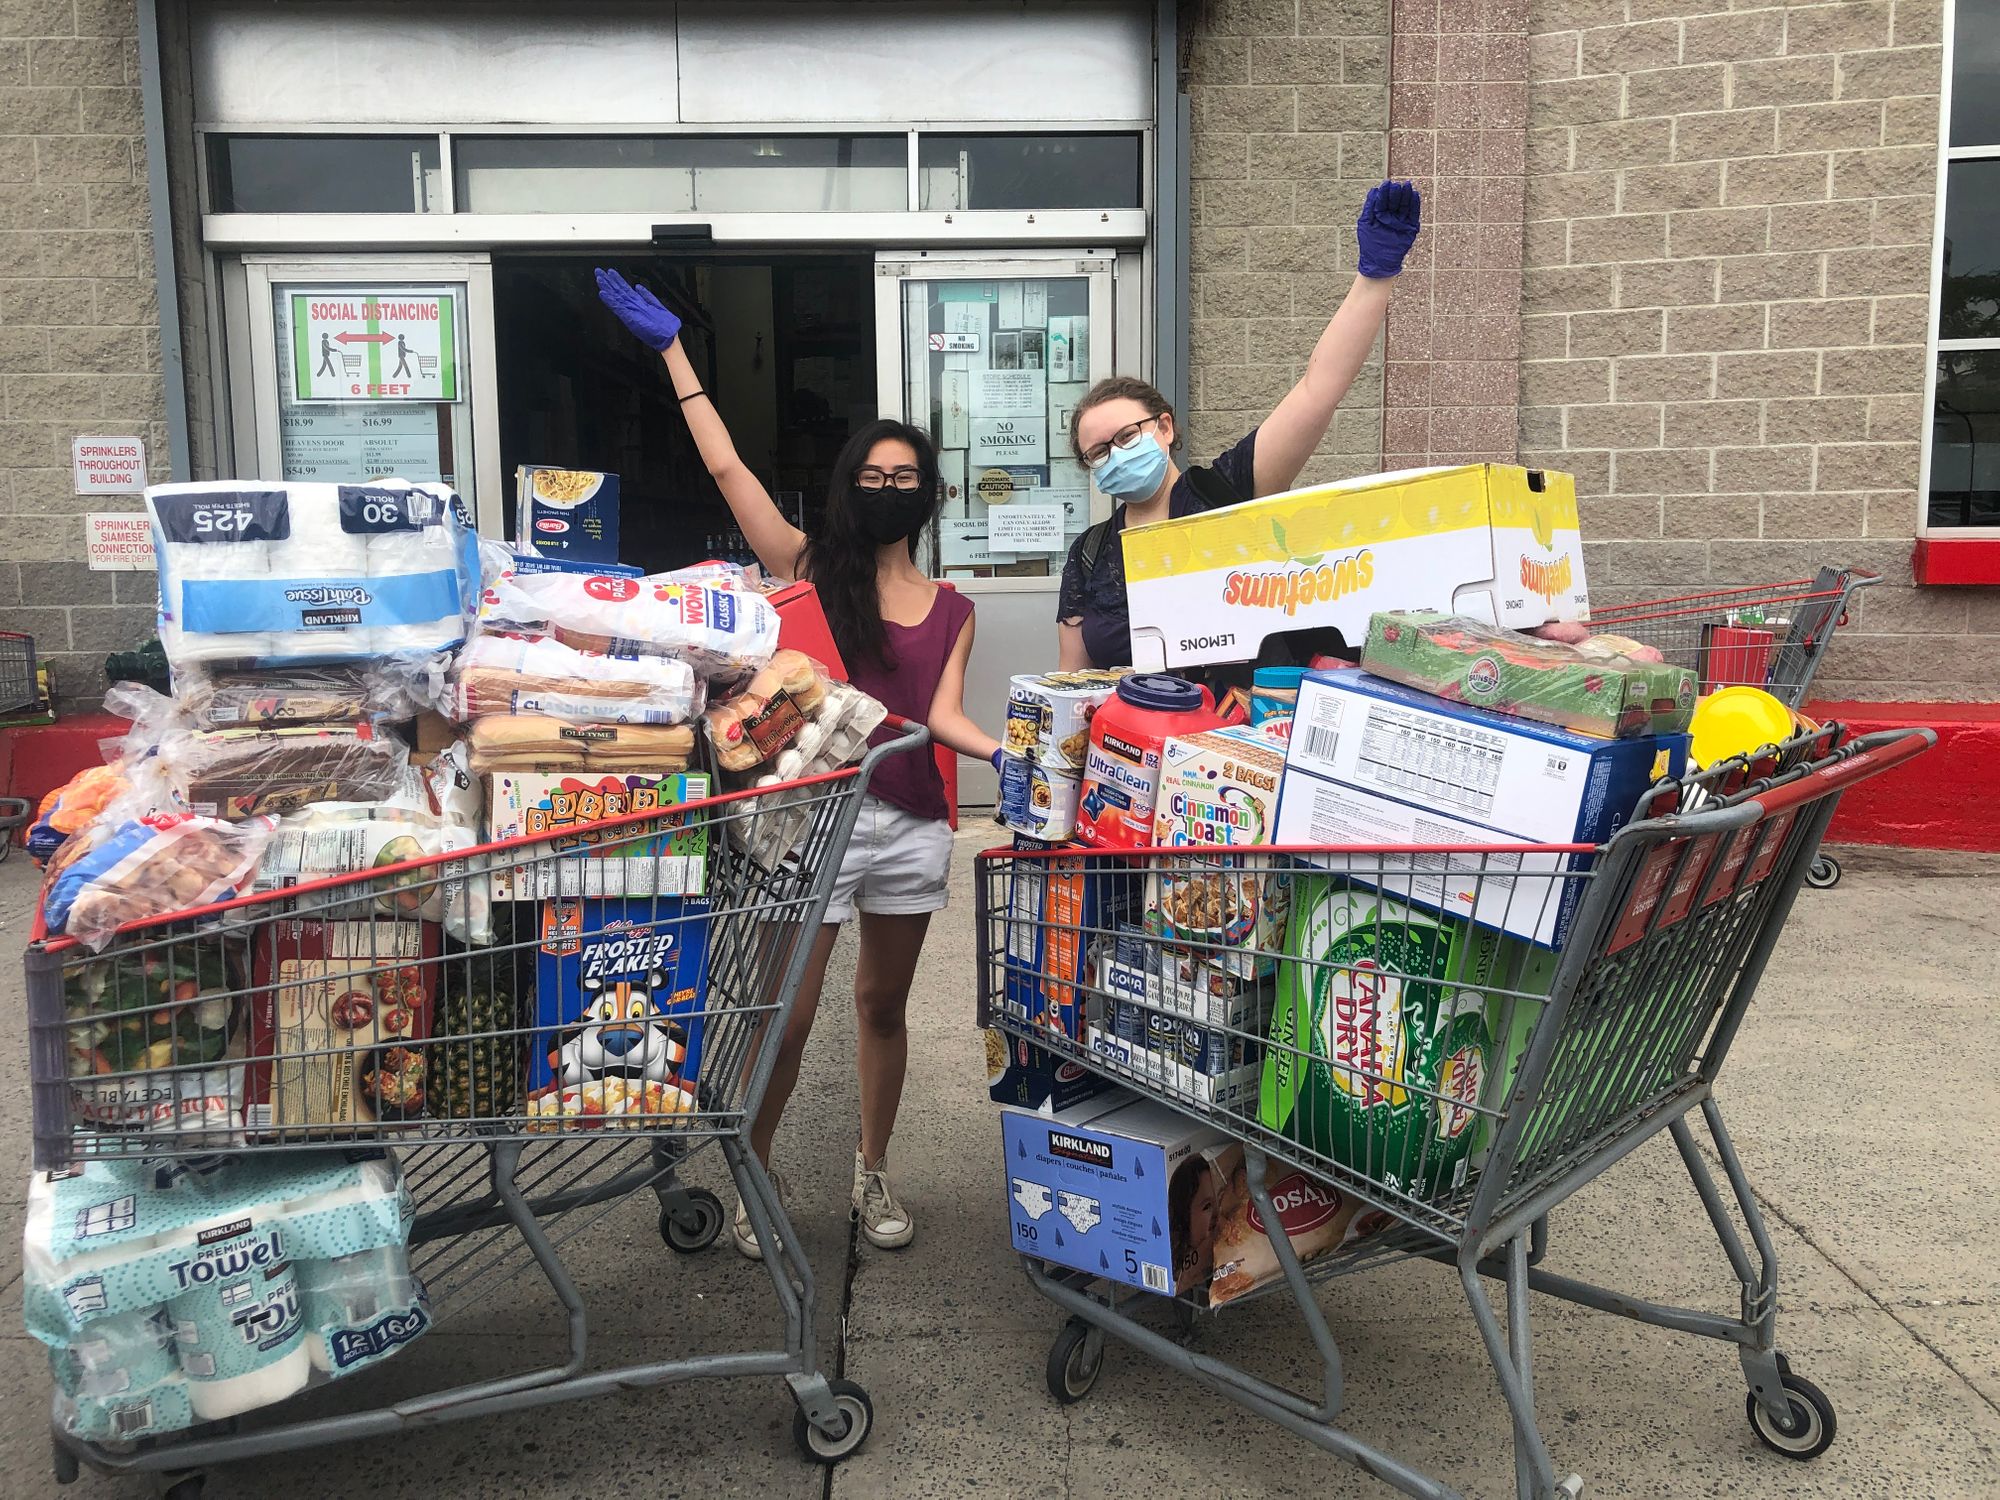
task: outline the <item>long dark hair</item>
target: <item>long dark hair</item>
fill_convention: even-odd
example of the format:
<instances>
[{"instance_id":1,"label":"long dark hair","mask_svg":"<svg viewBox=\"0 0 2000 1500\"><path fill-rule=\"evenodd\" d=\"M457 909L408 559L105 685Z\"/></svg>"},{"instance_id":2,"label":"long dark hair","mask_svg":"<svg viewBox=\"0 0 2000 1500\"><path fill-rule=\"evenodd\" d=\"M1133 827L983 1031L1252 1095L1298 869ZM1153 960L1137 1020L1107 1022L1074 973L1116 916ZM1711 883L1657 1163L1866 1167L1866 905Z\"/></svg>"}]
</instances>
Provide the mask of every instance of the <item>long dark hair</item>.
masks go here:
<instances>
[{"instance_id":1,"label":"long dark hair","mask_svg":"<svg viewBox=\"0 0 2000 1500\"><path fill-rule=\"evenodd\" d=\"M894 667L881 615L877 585L877 545L859 523L857 498L852 491L853 479L876 444L890 439L912 448L922 477L919 493L930 497L925 527L934 522L940 502L938 458L930 436L917 426L883 418L853 433L835 460L823 522L808 539L802 558L802 574L813 582L837 647L849 665L859 661ZM921 529L909 539L910 556L915 560Z\"/></svg>"}]
</instances>

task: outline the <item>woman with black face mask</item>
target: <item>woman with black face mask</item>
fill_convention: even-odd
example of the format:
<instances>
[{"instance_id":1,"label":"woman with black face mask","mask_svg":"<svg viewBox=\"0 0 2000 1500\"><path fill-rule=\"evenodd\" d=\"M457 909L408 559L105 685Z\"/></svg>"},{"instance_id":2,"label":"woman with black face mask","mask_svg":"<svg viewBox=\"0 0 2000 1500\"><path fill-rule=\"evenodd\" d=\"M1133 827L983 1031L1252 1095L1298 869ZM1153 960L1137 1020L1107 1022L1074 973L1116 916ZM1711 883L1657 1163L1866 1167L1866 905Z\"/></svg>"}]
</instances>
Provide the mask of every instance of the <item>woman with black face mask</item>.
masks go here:
<instances>
[{"instance_id":1,"label":"woman with black face mask","mask_svg":"<svg viewBox=\"0 0 2000 1500\"><path fill-rule=\"evenodd\" d=\"M879 420L852 436L835 462L824 523L810 537L789 523L743 461L676 338L681 322L647 290L632 287L613 271L597 271L600 298L633 334L661 353L703 460L766 571L779 578L812 580L853 683L957 752L999 765L1000 745L965 715L961 695L973 638L972 604L925 577L915 564L917 540L939 505L938 464L929 436L906 423ZM753 1149L768 1166L773 1135L794 1086L838 926L858 909L861 934L856 979L861 1118L851 1197L866 1237L880 1248L901 1248L914 1238L913 1216L892 1194L885 1155L904 1084L907 1059L906 1006L931 914L944 907L952 844L943 782L932 755L913 753L889 757L877 768L863 803L752 1136ZM753 1227L739 1204L734 1223L735 1244L747 1257L762 1258Z\"/></svg>"}]
</instances>

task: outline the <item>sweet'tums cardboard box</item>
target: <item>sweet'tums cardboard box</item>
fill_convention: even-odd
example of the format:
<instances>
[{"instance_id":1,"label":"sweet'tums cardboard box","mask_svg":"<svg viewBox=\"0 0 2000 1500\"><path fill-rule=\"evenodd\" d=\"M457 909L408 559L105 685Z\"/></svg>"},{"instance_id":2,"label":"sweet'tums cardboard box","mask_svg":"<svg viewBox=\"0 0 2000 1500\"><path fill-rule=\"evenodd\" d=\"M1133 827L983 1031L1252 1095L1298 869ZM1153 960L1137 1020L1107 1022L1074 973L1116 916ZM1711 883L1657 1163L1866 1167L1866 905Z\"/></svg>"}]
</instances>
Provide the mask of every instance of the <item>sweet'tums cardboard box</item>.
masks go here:
<instances>
[{"instance_id":1,"label":"sweet'tums cardboard box","mask_svg":"<svg viewBox=\"0 0 2000 1500\"><path fill-rule=\"evenodd\" d=\"M1253 660L1267 635L1329 626L1358 648L1372 612L1393 609L1434 609L1516 629L1586 616L1589 605L1573 478L1565 473L1477 463L1366 476L1128 529L1122 533L1135 666L1144 671Z\"/></svg>"}]
</instances>

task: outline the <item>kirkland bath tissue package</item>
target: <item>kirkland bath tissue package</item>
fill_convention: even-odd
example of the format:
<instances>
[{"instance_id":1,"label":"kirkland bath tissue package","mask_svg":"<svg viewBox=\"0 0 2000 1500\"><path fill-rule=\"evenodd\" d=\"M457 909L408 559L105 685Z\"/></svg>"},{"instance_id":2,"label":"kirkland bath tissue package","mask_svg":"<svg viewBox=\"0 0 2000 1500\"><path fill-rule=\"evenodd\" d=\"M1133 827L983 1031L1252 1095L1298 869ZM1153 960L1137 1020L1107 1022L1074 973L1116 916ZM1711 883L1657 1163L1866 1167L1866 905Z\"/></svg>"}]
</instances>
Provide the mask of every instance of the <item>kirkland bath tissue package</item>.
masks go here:
<instances>
[{"instance_id":1,"label":"kirkland bath tissue package","mask_svg":"<svg viewBox=\"0 0 2000 1500\"><path fill-rule=\"evenodd\" d=\"M146 491L159 573L159 634L174 670L221 663L274 665L351 660L448 650L463 642L480 583L476 541L463 502L445 485L388 479L362 484L306 482L222 481L160 485Z\"/></svg>"},{"instance_id":2,"label":"kirkland bath tissue package","mask_svg":"<svg viewBox=\"0 0 2000 1500\"><path fill-rule=\"evenodd\" d=\"M406 1242L415 1207L393 1156L359 1148L272 1157L94 1161L63 1172L36 1174L31 1183L24 1239L24 1305L28 1331L48 1346L57 1385L56 1417L72 1435L97 1442L130 1440L222 1419L285 1399L317 1380L335 1378L391 1355L430 1326L427 1299L409 1267Z\"/></svg>"}]
</instances>

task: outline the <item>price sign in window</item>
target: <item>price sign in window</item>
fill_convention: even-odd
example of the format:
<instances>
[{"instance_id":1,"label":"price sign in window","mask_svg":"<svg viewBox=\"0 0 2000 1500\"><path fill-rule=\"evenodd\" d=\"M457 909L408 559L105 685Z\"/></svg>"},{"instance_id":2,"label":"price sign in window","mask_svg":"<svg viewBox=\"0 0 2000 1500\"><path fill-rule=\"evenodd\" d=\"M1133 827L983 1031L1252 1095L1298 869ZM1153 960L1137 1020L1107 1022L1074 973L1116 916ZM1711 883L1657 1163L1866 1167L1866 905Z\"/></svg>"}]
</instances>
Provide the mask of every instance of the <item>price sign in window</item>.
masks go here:
<instances>
[{"instance_id":1,"label":"price sign in window","mask_svg":"<svg viewBox=\"0 0 2000 1500\"><path fill-rule=\"evenodd\" d=\"M906 409L928 426L940 448L944 497L937 540L939 568L950 577L1047 577L1059 574L1067 548L1091 520L1091 486L1069 440L1073 409L1090 385L1090 279L1085 275L909 280L903 283Z\"/></svg>"},{"instance_id":2,"label":"price sign in window","mask_svg":"<svg viewBox=\"0 0 2000 1500\"><path fill-rule=\"evenodd\" d=\"M465 380L464 289L461 285L313 285L274 286L273 299L283 479L348 482L385 477L440 481L462 488L471 483L471 410Z\"/></svg>"}]
</instances>

